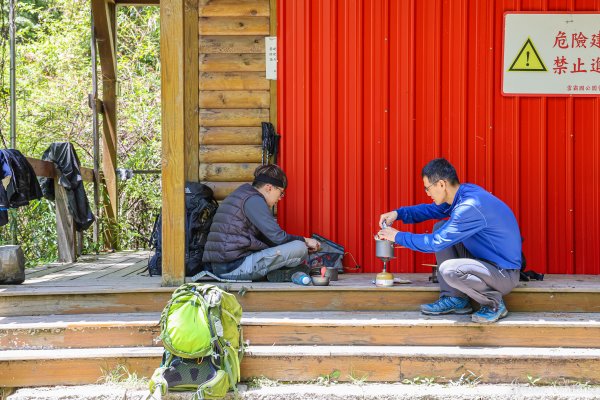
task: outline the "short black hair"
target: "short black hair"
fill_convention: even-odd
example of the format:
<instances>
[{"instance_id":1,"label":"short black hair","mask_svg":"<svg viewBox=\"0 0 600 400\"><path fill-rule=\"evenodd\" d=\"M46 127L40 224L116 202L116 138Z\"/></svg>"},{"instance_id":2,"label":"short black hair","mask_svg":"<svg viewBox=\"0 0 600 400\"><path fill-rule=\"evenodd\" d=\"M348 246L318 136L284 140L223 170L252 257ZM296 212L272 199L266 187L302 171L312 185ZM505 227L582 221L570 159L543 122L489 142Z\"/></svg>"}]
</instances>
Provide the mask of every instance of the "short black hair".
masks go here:
<instances>
[{"instance_id":1,"label":"short black hair","mask_svg":"<svg viewBox=\"0 0 600 400\"><path fill-rule=\"evenodd\" d=\"M280 180L283 184L282 189L286 189L288 184L287 177L285 173L278 165L274 164L268 165L262 165L256 168L254 172L254 176L256 177L259 175L265 175L275 179ZM258 189L266 185L266 183L254 181L253 186Z\"/></svg>"},{"instance_id":2,"label":"short black hair","mask_svg":"<svg viewBox=\"0 0 600 400\"><path fill-rule=\"evenodd\" d=\"M430 183L434 183L440 180L445 180L450 184L454 186L460 184L457 174L455 169L449 161L444 158L437 158L428 162L423 168L421 174L422 177L427 177Z\"/></svg>"}]
</instances>

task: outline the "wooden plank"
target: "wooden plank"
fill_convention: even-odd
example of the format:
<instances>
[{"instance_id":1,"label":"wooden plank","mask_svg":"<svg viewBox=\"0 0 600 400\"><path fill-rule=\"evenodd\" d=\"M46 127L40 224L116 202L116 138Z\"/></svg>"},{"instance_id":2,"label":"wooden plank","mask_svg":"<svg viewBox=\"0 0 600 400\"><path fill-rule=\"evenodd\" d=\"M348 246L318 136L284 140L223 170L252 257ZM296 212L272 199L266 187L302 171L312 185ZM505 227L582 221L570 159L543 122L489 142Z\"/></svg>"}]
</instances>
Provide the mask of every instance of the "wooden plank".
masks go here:
<instances>
[{"instance_id":1,"label":"wooden plank","mask_svg":"<svg viewBox=\"0 0 600 400\"><path fill-rule=\"evenodd\" d=\"M200 52L203 53L250 53L265 54L265 43L264 36L200 36Z\"/></svg>"},{"instance_id":2,"label":"wooden plank","mask_svg":"<svg viewBox=\"0 0 600 400\"><path fill-rule=\"evenodd\" d=\"M200 72L262 72L264 75L265 67L265 56L262 54L234 54L200 54Z\"/></svg>"},{"instance_id":3,"label":"wooden plank","mask_svg":"<svg viewBox=\"0 0 600 400\"><path fill-rule=\"evenodd\" d=\"M116 220L115 209L112 204L107 188L105 179L101 176L100 181L100 190L102 213L103 218L106 218L108 223L102 233L104 239L105 247L103 250L116 250L118 233L116 225L110 222Z\"/></svg>"},{"instance_id":4,"label":"wooden plank","mask_svg":"<svg viewBox=\"0 0 600 400\"><path fill-rule=\"evenodd\" d=\"M112 347L120 347L159 346L161 343L158 337L161 333L159 324L160 314L156 313L132 313L130 314L119 314L95 315L89 314L70 316L55 316L33 317L22 317L2 318L3 323L0 327L0 350L29 349L88 348L103 347L108 344Z\"/></svg>"},{"instance_id":5,"label":"wooden plank","mask_svg":"<svg viewBox=\"0 0 600 400\"><path fill-rule=\"evenodd\" d=\"M55 202L56 218L57 243L58 251L58 260L62 262L73 263L76 259L75 227L73 217L69 211L68 206L67 194L65 188L58 183L59 179L54 179Z\"/></svg>"},{"instance_id":6,"label":"wooden plank","mask_svg":"<svg viewBox=\"0 0 600 400\"><path fill-rule=\"evenodd\" d=\"M582 381L581 376L586 376L585 380L596 381L600 378L599 366L600 362L592 356L570 357L566 354L574 349L565 349L560 358L549 355L554 349L543 351L526 347L520 351L498 351L501 355L495 354L489 349L480 348L456 350L452 348L446 353L444 348L430 348L431 352L419 347L398 348L390 346L381 346L374 351L368 347L351 347L347 348L310 346L301 346L302 352L295 353L296 348L284 347L278 355L273 354L277 348L257 347L252 348L264 352L264 356L250 351L242 364L242 379L260 375L251 375L264 370L264 376L274 380L291 381L309 381L336 371L340 373L339 381L349 381L353 378L359 377L372 382L380 381L395 382L420 376L436 377L436 382L455 381L465 376L470 376L470 370L485 383L508 383L531 376L542 377L547 382L559 379Z\"/></svg>"},{"instance_id":7,"label":"wooden plank","mask_svg":"<svg viewBox=\"0 0 600 400\"><path fill-rule=\"evenodd\" d=\"M53 163L51 162L29 157L26 157L27 161L30 163L38 177L43 177L54 178L58 175L55 167ZM94 173L93 169L82 167L80 167L80 171L81 175L83 181L89 182L93 182L94 178Z\"/></svg>"},{"instance_id":8,"label":"wooden plank","mask_svg":"<svg viewBox=\"0 0 600 400\"><path fill-rule=\"evenodd\" d=\"M199 17L199 35L224 35L228 36L239 35L269 35L269 17Z\"/></svg>"},{"instance_id":9,"label":"wooden plank","mask_svg":"<svg viewBox=\"0 0 600 400\"><path fill-rule=\"evenodd\" d=\"M98 264L94 264L89 268L85 269L81 269L82 273L74 275L71 280L76 279L94 280L104 278L112 279L113 278L121 278L123 275L123 270L127 270L127 273L130 272L130 268L135 268L135 270L139 269L141 265L139 264L147 264L147 260L140 260L135 257L133 257L127 260L121 261L119 263L106 265Z\"/></svg>"},{"instance_id":10,"label":"wooden plank","mask_svg":"<svg viewBox=\"0 0 600 400\"><path fill-rule=\"evenodd\" d=\"M183 283L185 274L184 262L185 250L185 217L184 190L186 169L185 120L182 110L185 110L185 80L184 65L186 60L184 46L184 4L179 0L163 0L160 7L161 29L160 35L161 55L161 80L162 84L161 97L162 133L162 195L163 199L162 220L163 243L162 264L162 285L167 286L178 286Z\"/></svg>"},{"instance_id":11,"label":"wooden plank","mask_svg":"<svg viewBox=\"0 0 600 400\"><path fill-rule=\"evenodd\" d=\"M262 122L269 120L269 109L206 109L202 108L200 111L200 126L209 127L260 127Z\"/></svg>"},{"instance_id":12,"label":"wooden plank","mask_svg":"<svg viewBox=\"0 0 600 400\"><path fill-rule=\"evenodd\" d=\"M269 91L201 91L199 98L199 106L203 108L269 108L270 100L270 96Z\"/></svg>"},{"instance_id":13,"label":"wooden plank","mask_svg":"<svg viewBox=\"0 0 600 400\"><path fill-rule=\"evenodd\" d=\"M263 376L272 380L289 381L311 381L323 376L328 376L334 371L339 371L338 381L346 382L358 378L373 382L396 382L417 377L435 377L437 382L457 381L473 374L483 383L508 383L521 380L526 380L528 376L541 377L540 383L549 383L559 380L596 384L600 382L600 356L597 350L577 349L493 348L478 348L464 349L449 347L424 347L368 346L364 347L316 346L251 346L244 357L241 367L241 379L247 380L257 376ZM0 375L0 386L13 387L52 386L62 384L72 385L97 382L103 372L113 370L119 365L125 366L130 373L149 378L159 363L163 350L159 347L143 347L139 348L118 348L5 351L0 357L0 367L4 373Z\"/></svg>"},{"instance_id":14,"label":"wooden plank","mask_svg":"<svg viewBox=\"0 0 600 400\"><path fill-rule=\"evenodd\" d=\"M200 127L200 144L205 145L221 145L225 144L250 145L261 145L262 141L261 137L262 131L260 127Z\"/></svg>"},{"instance_id":15,"label":"wooden plank","mask_svg":"<svg viewBox=\"0 0 600 400\"><path fill-rule=\"evenodd\" d=\"M597 336L600 331L599 327L549 327L541 325L524 325L517 326L473 324L465 321L461 324L441 326L434 324L409 326L377 325L377 321L372 321L370 326L342 326L331 324L300 326L302 325L282 325L244 326L244 337L249 339L253 345L336 345L359 346L372 345L393 346L487 346L536 347L574 347L599 348L600 340ZM469 316L464 319L471 320Z\"/></svg>"},{"instance_id":16,"label":"wooden plank","mask_svg":"<svg viewBox=\"0 0 600 400\"><path fill-rule=\"evenodd\" d=\"M199 82L200 90L269 90L269 83L265 78L265 72L201 72Z\"/></svg>"},{"instance_id":17,"label":"wooden plank","mask_svg":"<svg viewBox=\"0 0 600 400\"><path fill-rule=\"evenodd\" d=\"M235 182L246 181L252 181L254 178L254 170L262 164L258 163L216 163L208 164L204 163L200 165L199 176L201 181L224 181L222 182L230 181Z\"/></svg>"},{"instance_id":18,"label":"wooden plank","mask_svg":"<svg viewBox=\"0 0 600 400\"><path fill-rule=\"evenodd\" d=\"M129 281L121 279L96 281L93 285L79 286L79 281L53 282L49 286L38 285L34 286L22 285L18 287L2 288L0 295L0 316L127 312L161 312L172 293L172 288L165 288L161 291L159 277L137 277ZM225 285L219 284L235 293L245 312L260 311L277 311L286 312L309 311L416 311L421 304L428 303L436 300L440 292L399 290L379 291L330 287L321 291L314 288L300 291L291 289L283 283L269 290L260 289L260 283ZM511 312L525 311L530 312L599 312L600 293L594 292L585 293L577 292L532 292L528 297L531 301L540 298L533 307L526 303L508 307ZM230 193L224 193L225 187L232 191L242 183L207 182L214 189L221 199ZM236 293L240 287L250 288L243 297Z\"/></svg>"},{"instance_id":19,"label":"wooden plank","mask_svg":"<svg viewBox=\"0 0 600 400\"><path fill-rule=\"evenodd\" d=\"M32 296L28 295L0 296L0 316L38 315L59 314L88 314L146 312L158 312L162 310L171 296L172 290L167 292L154 291L146 292L139 290L135 292L109 293L71 294L74 288L65 286L62 294L40 295ZM89 286L89 290L102 291L97 287ZM145 278L149 281L160 282L161 279ZM118 287L121 281L114 281L113 287ZM26 309L22 306L27 303Z\"/></svg>"},{"instance_id":20,"label":"wooden plank","mask_svg":"<svg viewBox=\"0 0 600 400\"><path fill-rule=\"evenodd\" d=\"M268 4L268 0L200 0L199 14L203 17L220 16L269 16Z\"/></svg>"},{"instance_id":21,"label":"wooden plank","mask_svg":"<svg viewBox=\"0 0 600 400\"><path fill-rule=\"evenodd\" d=\"M255 145L202 145L200 148L200 159L202 163L260 163L261 157L262 147Z\"/></svg>"},{"instance_id":22,"label":"wooden plank","mask_svg":"<svg viewBox=\"0 0 600 400\"><path fill-rule=\"evenodd\" d=\"M32 269L27 268L25 271L26 275L26 281L37 277L46 275L52 272L62 271L63 270L76 267L77 263L61 264L58 263L53 265Z\"/></svg>"},{"instance_id":23,"label":"wooden plank","mask_svg":"<svg viewBox=\"0 0 600 400\"><path fill-rule=\"evenodd\" d=\"M242 321L244 336L253 345L299 346L330 345L341 346L428 346L499 347L539 347L600 348L600 315L596 313L557 314L553 313L511 313L509 317L495 324L485 325L470 323L470 316L449 316L427 317L417 312L350 312L287 312L283 313L263 312L245 312ZM153 313L95 314L48 316L0 317L0 350L19 349L104 347L108 342L113 347L158 346L160 312Z\"/></svg>"},{"instance_id":24,"label":"wooden plank","mask_svg":"<svg viewBox=\"0 0 600 400\"><path fill-rule=\"evenodd\" d=\"M198 14L198 0L185 0L183 21L184 25L184 44L183 49L185 62L183 66L184 92L184 99L183 103L184 111L184 142L186 143L184 160L185 164L185 181L198 182L198 171L199 157L198 153L199 137L199 116L198 112L199 106L198 87L199 89L199 78L198 74L199 66L199 59L198 26L197 22Z\"/></svg>"},{"instance_id":25,"label":"wooden plank","mask_svg":"<svg viewBox=\"0 0 600 400\"><path fill-rule=\"evenodd\" d=\"M96 383L101 380L103 376L110 371L116 370L120 366L125 366L129 372L136 373L140 376L150 377L158 364L159 366L162 352L162 348L153 348L153 352L137 355L131 351L124 351L120 349L91 349L31 350L31 352L38 352L34 357L43 357L37 360L26 360L0 361L3 372L0 376L0 386L21 387L88 384ZM44 358L44 352L53 358L55 359ZM58 352L61 354L53 354L47 352ZM70 354L74 354L73 358L68 358Z\"/></svg>"},{"instance_id":26,"label":"wooden plank","mask_svg":"<svg viewBox=\"0 0 600 400\"><path fill-rule=\"evenodd\" d=\"M126 277L132 275L136 275L142 271L146 269L147 269L149 258L145 258L145 259L137 261L132 265L130 267L124 268L116 272L116 276L117 275L121 277Z\"/></svg>"},{"instance_id":27,"label":"wooden plank","mask_svg":"<svg viewBox=\"0 0 600 400\"><path fill-rule=\"evenodd\" d=\"M210 187L214 193L215 199L220 201L224 199L236 189L241 185L245 183L251 183L249 182L211 182L207 181L203 182Z\"/></svg>"},{"instance_id":28,"label":"wooden plank","mask_svg":"<svg viewBox=\"0 0 600 400\"><path fill-rule=\"evenodd\" d=\"M83 268L87 268L89 264L96 265L100 265L104 266L123 263L133 259L141 261L147 260L149 251L124 251L120 252L96 255L85 255L80 258L78 262L66 264L55 263L35 268L26 268L26 282L31 279L50 274L54 274L69 269L73 269L77 270Z\"/></svg>"}]
</instances>

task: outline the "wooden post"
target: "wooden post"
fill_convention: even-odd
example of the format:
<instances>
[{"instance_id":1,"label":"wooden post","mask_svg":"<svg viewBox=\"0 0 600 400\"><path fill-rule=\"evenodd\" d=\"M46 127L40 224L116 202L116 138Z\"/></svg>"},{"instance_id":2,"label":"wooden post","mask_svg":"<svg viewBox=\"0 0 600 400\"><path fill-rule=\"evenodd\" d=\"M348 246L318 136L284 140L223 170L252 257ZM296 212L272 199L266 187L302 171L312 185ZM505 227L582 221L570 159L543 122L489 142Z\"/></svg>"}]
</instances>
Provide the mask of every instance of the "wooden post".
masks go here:
<instances>
[{"instance_id":1,"label":"wooden post","mask_svg":"<svg viewBox=\"0 0 600 400\"><path fill-rule=\"evenodd\" d=\"M104 208L108 225L108 230L104 232L105 242L113 249L118 249L117 227L118 199L116 173L117 163L116 155L117 141L117 122L116 95L117 91L116 68L116 6L114 2L106 0L92 0L92 6L102 73L103 94L102 103L103 124L102 147L102 166L109 202Z\"/></svg>"},{"instance_id":2,"label":"wooden post","mask_svg":"<svg viewBox=\"0 0 600 400\"><path fill-rule=\"evenodd\" d=\"M56 221L58 256L59 262L76 262L76 257L75 228L73 218L68 210L66 190L58 183L60 174L54 180L55 199Z\"/></svg>"},{"instance_id":3,"label":"wooden post","mask_svg":"<svg viewBox=\"0 0 600 400\"><path fill-rule=\"evenodd\" d=\"M198 0L185 0L184 5L184 90L184 127L186 156L185 159L185 177L186 181L198 182L199 176L199 37L198 22L199 18L198 7Z\"/></svg>"},{"instance_id":4,"label":"wooden post","mask_svg":"<svg viewBox=\"0 0 600 400\"><path fill-rule=\"evenodd\" d=\"M184 194L185 180L188 175L193 176L192 165L195 161L196 177L198 173L197 155L198 147L186 151L191 145L185 142L195 135L197 141L199 136L197 119L198 97L198 68L191 60L197 58L198 46L198 38L187 25L192 21L198 22L197 1L163 0L160 7L161 31L161 72L162 140L162 191L163 199L162 222L162 286L177 286L183 283L185 278L185 213Z\"/></svg>"}]
</instances>

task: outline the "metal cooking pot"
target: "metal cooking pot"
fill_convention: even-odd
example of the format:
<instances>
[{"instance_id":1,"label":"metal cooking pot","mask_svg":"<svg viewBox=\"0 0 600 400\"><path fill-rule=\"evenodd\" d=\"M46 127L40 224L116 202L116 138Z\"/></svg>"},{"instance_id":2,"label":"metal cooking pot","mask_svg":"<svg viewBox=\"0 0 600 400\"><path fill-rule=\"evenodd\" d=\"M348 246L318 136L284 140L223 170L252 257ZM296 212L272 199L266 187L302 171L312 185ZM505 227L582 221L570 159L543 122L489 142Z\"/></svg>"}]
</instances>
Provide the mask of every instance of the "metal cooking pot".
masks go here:
<instances>
[{"instance_id":1,"label":"metal cooking pot","mask_svg":"<svg viewBox=\"0 0 600 400\"><path fill-rule=\"evenodd\" d=\"M376 257L383 259L389 259L394 258L394 243L390 241L386 240L379 239L375 239L376 243Z\"/></svg>"}]
</instances>

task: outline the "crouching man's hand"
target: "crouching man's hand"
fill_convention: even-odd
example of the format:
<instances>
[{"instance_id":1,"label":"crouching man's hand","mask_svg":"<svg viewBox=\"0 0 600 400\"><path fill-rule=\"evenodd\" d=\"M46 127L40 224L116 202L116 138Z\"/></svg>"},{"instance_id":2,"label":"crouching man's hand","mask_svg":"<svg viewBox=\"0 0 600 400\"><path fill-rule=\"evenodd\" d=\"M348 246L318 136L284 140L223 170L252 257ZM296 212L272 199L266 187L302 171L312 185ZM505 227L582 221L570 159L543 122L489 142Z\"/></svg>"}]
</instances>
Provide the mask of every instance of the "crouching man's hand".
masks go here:
<instances>
[{"instance_id":1,"label":"crouching man's hand","mask_svg":"<svg viewBox=\"0 0 600 400\"><path fill-rule=\"evenodd\" d=\"M395 242L395 237L396 235L399 231L393 228L388 227L388 228L383 229L378 232L377 235L379 239L383 239Z\"/></svg>"},{"instance_id":2,"label":"crouching man's hand","mask_svg":"<svg viewBox=\"0 0 600 400\"><path fill-rule=\"evenodd\" d=\"M383 227L383 223L385 222L386 226L390 226L394 223L393 222L397 220L398 216L397 210L396 212L395 210L390 212L382 214L380 216L378 224L379 227Z\"/></svg>"},{"instance_id":3,"label":"crouching man's hand","mask_svg":"<svg viewBox=\"0 0 600 400\"><path fill-rule=\"evenodd\" d=\"M304 238L306 245L308 248L309 252L314 252L320 249L321 245L320 242L312 238Z\"/></svg>"}]
</instances>

